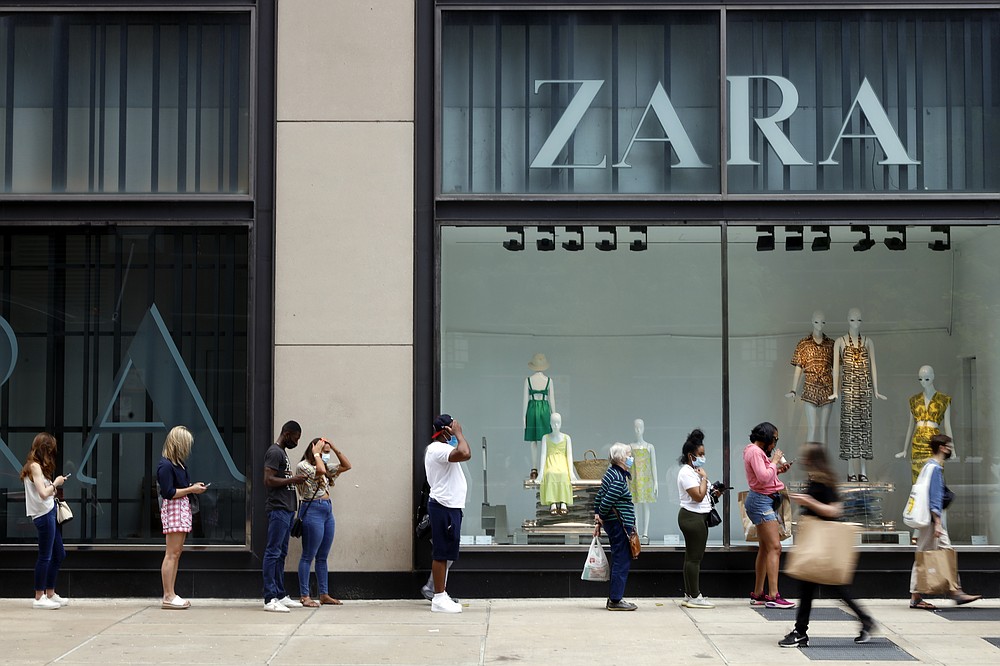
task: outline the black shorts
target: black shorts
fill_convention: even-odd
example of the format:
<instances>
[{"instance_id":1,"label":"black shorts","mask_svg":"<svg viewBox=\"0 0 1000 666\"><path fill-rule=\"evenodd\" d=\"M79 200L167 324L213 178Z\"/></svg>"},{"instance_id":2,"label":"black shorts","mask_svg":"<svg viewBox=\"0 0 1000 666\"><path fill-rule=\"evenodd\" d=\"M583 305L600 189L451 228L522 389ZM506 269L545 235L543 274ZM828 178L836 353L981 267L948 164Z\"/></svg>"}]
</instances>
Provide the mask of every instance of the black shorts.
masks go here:
<instances>
[{"instance_id":1,"label":"black shorts","mask_svg":"<svg viewBox=\"0 0 1000 666\"><path fill-rule=\"evenodd\" d=\"M445 507L431 498L428 502L428 513L431 525L432 559L440 561L451 560L457 560L459 556L459 551L463 513L461 509Z\"/></svg>"}]
</instances>

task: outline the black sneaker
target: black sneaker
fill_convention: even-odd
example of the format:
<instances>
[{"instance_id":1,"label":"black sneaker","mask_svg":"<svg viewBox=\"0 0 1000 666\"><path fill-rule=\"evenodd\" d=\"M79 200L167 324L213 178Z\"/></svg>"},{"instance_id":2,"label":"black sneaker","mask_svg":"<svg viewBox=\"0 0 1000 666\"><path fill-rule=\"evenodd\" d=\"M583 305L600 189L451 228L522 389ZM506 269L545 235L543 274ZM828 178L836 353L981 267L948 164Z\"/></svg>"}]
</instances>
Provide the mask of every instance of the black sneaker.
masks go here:
<instances>
[{"instance_id":1,"label":"black sneaker","mask_svg":"<svg viewBox=\"0 0 1000 666\"><path fill-rule=\"evenodd\" d=\"M805 634L801 634L794 630L787 635L777 644L781 647L789 648L796 647L804 647L808 646L808 636Z\"/></svg>"},{"instance_id":2,"label":"black sneaker","mask_svg":"<svg viewBox=\"0 0 1000 666\"><path fill-rule=\"evenodd\" d=\"M868 619L863 621L859 635L854 640L854 642L860 644L869 642L871 638L871 634L875 629L876 624L875 624L874 620Z\"/></svg>"},{"instance_id":3,"label":"black sneaker","mask_svg":"<svg viewBox=\"0 0 1000 666\"><path fill-rule=\"evenodd\" d=\"M633 611L638 608L635 604L621 600L614 602L607 600L606 609L610 611Z\"/></svg>"}]
</instances>

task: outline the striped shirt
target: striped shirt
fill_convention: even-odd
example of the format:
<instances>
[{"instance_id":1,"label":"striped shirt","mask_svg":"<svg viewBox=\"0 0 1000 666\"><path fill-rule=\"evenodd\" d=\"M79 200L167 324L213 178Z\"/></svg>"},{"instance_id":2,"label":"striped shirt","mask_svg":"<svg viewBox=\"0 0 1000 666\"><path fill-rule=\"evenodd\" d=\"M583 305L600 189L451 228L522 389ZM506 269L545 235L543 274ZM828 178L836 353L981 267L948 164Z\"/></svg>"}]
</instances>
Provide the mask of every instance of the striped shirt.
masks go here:
<instances>
[{"instance_id":1,"label":"striped shirt","mask_svg":"<svg viewBox=\"0 0 1000 666\"><path fill-rule=\"evenodd\" d=\"M612 463L608 468L602 480L601 486L595 496L595 513L600 515L602 522L618 521L618 515L613 509L617 509L626 525L634 527L636 522L633 503L628 481L632 475Z\"/></svg>"}]
</instances>

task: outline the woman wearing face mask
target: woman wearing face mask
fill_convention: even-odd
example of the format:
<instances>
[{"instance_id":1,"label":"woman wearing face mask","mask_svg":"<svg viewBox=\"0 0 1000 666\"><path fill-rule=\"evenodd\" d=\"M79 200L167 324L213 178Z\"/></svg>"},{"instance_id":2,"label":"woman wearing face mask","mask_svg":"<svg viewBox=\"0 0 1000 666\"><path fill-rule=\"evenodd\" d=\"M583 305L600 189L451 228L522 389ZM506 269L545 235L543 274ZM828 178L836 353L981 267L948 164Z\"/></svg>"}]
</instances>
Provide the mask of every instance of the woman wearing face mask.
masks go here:
<instances>
[{"instance_id":1,"label":"woman wearing face mask","mask_svg":"<svg viewBox=\"0 0 1000 666\"><path fill-rule=\"evenodd\" d=\"M299 487L299 494L303 500L298 513L302 521L302 552L298 568L301 602L304 607L317 607L321 605L341 605L341 601L329 595L328 570L328 558L335 532L335 523L329 491L338 476L351 469L351 464L341 451L325 438L315 438L310 444L297 467L297 472L307 478ZM311 599L309 580L310 568L314 560L319 597L319 601ZM332 464L334 455L337 459L337 465Z\"/></svg>"},{"instance_id":2,"label":"woman wearing face mask","mask_svg":"<svg viewBox=\"0 0 1000 666\"><path fill-rule=\"evenodd\" d=\"M677 478L680 506L678 517L678 523L685 540L685 555L683 572L685 589L685 595L682 605L691 608L711 609L715 606L700 593L700 568L708 538L707 514L711 511L711 491L707 474L704 468L706 463L703 432L696 428L688 436L682 447L682 452L679 462L681 466Z\"/></svg>"},{"instance_id":3,"label":"woman wearing face mask","mask_svg":"<svg viewBox=\"0 0 1000 666\"><path fill-rule=\"evenodd\" d=\"M629 611L636 610L636 605L623 600L624 593L631 562L631 554L628 537L636 529L634 507L629 486L630 471L634 461L630 445L616 443L611 446L609 457L611 462L602 480L602 484L595 497L595 523L594 536L598 536L602 525L608 537L611 549L611 567L609 596L606 606L607 610L620 611Z\"/></svg>"}]
</instances>

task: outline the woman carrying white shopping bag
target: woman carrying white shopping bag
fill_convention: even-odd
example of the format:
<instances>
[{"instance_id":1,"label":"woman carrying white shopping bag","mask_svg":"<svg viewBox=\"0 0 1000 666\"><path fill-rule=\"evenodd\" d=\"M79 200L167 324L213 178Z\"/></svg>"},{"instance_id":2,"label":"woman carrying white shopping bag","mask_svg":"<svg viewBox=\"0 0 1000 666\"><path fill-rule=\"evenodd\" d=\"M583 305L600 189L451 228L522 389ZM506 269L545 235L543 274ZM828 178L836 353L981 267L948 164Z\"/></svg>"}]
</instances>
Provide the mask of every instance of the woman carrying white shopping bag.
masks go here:
<instances>
[{"instance_id":1,"label":"woman carrying white shopping bag","mask_svg":"<svg viewBox=\"0 0 1000 666\"><path fill-rule=\"evenodd\" d=\"M930 445L932 455L919 476L923 477L927 466L932 466L929 477L927 502L930 512L930 523L918 528L917 545L917 552L952 548L943 519L944 513L954 496L946 487L944 480L943 462L952 456L952 438L943 434L931 436ZM915 561L911 571L910 589L911 595L910 608L929 610L935 610L936 606L924 600L918 589L918 569ZM955 571L956 589L949 594L958 605L966 604L980 599L982 595L967 594L961 588L960 579Z\"/></svg>"},{"instance_id":2,"label":"woman carrying white shopping bag","mask_svg":"<svg viewBox=\"0 0 1000 666\"><path fill-rule=\"evenodd\" d=\"M802 522L815 519L826 521L837 521L844 511L836 489L835 475L829 464L823 445L816 443L806 443L800 451L796 462L808 473L808 484L806 493L790 493L789 498L802 507ZM819 586L815 579L823 580L815 575L830 572L809 572L804 576L794 575L789 569L788 574L801 579L799 604L794 629L779 642L780 647L808 647L808 628L812 603ZM868 643L876 622L852 599L847 585L830 585L831 597L840 598L855 614L861 623L860 633L855 639L856 643ZM794 550L790 558L795 555Z\"/></svg>"}]
</instances>

